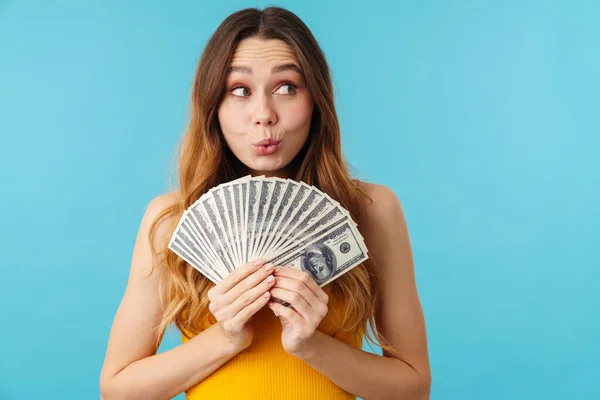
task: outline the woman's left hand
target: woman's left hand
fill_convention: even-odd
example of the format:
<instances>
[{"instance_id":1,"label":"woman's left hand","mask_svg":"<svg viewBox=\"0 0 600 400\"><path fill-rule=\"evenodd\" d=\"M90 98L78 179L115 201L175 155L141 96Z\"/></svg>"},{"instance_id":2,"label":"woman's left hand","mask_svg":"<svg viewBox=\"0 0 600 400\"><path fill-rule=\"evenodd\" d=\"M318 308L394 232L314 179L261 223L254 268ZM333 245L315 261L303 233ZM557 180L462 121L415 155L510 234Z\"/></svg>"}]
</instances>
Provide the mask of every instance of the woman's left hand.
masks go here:
<instances>
[{"instance_id":1,"label":"woman's left hand","mask_svg":"<svg viewBox=\"0 0 600 400\"><path fill-rule=\"evenodd\" d=\"M271 309L279 318L282 325L282 344L286 352L295 356L301 357L310 351L311 341L319 324L328 312L328 296L308 273L294 268L284 267L277 267L274 272L275 282L270 290L272 298L276 298L292 304L287 307L272 299L268 304Z\"/></svg>"}]
</instances>

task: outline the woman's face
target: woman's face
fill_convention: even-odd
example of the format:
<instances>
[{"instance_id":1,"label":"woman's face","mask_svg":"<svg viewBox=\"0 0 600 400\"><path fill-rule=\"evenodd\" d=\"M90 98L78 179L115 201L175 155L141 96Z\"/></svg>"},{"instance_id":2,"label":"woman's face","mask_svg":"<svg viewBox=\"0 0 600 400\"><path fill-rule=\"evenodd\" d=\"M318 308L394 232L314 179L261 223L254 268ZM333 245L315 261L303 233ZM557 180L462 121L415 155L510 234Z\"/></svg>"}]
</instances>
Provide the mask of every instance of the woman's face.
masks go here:
<instances>
[{"instance_id":1,"label":"woman's face","mask_svg":"<svg viewBox=\"0 0 600 400\"><path fill-rule=\"evenodd\" d=\"M313 101L308 91L298 62L293 52L285 42L278 40L265 40L254 38L247 38L240 42L235 51L226 81L225 94L218 110L218 119L226 142L233 153L254 175L287 176L286 168L307 141L313 108Z\"/></svg>"}]
</instances>

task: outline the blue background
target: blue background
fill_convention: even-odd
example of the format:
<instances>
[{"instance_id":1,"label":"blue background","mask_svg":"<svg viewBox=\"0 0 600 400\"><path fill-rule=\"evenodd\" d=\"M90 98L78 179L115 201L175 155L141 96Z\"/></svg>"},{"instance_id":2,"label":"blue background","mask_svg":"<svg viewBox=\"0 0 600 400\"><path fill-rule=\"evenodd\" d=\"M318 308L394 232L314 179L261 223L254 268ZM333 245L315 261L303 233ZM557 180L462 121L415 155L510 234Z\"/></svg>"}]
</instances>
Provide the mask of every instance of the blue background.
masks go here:
<instances>
[{"instance_id":1,"label":"blue background","mask_svg":"<svg viewBox=\"0 0 600 400\"><path fill-rule=\"evenodd\" d=\"M600 322L598 284L600 277L600 131L598 94L600 90L600 1L416 1L354 3L339 1L284 1L277 4L293 10L307 23L324 49L334 73L345 155L361 178L393 187L404 205L412 238L419 289L426 317L433 374L432 399L565 399L600 398L597 384ZM113 1L0 1L0 128L1 314L0 399L62 398L67 399L98 398L98 380L112 319L125 288L132 248L143 211L150 199L168 189L167 178L181 134L195 65L206 41L224 17L241 8L268 4L239 1L120 2ZM167 338L162 350L179 344L178 336Z\"/></svg>"}]
</instances>

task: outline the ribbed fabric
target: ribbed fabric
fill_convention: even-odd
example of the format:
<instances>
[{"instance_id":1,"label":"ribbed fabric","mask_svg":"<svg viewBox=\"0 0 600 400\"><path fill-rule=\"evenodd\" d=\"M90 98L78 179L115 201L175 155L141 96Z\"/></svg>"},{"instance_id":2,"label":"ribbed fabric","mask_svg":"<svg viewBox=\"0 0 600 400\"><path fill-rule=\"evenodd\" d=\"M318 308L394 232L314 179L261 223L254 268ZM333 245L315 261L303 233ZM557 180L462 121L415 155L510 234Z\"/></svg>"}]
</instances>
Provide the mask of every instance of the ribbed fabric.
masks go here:
<instances>
[{"instance_id":1,"label":"ribbed fabric","mask_svg":"<svg viewBox=\"0 0 600 400\"><path fill-rule=\"evenodd\" d=\"M281 344L281 324L268 307L265 307L256 314L250 322L254 330L254 338L251 346L239 353L206 378L186 392L186 400L214 399L238 400L348 400L357 398L335 385L332 381L302 361L286 353ZM327 324L325 320L321 330L357 348L362 347L362 333L344 336L332 334L337 328ZM184 342L189 339L182 335ZM330 307L330 312L337 312Z\"/></svg>"}]
</instances>

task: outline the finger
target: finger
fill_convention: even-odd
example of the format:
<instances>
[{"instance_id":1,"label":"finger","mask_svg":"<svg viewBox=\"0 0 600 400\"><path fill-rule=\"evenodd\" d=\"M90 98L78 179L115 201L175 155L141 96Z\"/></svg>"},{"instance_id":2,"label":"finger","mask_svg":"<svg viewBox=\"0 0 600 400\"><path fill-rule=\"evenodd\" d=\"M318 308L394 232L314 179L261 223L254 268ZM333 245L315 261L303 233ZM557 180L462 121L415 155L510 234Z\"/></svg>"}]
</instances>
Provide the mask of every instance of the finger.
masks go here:
<instances>
[{"instance_id":1,"label":"finger","mask_svg":"<svg viewBox=\"0 0 600 400\"><path fill-rule=\"evenodd\" d=\"M223 294L223 298L222 300L224 305L231 304L244 293L249 290L257 286L269 276L272 276L273 268L272 264L267 264L253 272L234 287L230 290Z\"/></svg>"},{"instance_id":2,"label":"finger","mask_svg":"<svg viewBox=\"0 0 600 400\"><path fill-rule=\"evenodd\" d=\"M314 310L299 293L279 288L271 288L270 292L272 297L283 300L291 304L296 311L301 315L304 320L309 321L313 321L313 314L315 314Z\"/></svg>"},{"instance_id":3,"label":"finger","mask_svg":"<svg viewBox=\"0 0 600 400\"><path fill-rule=\"evenodd\" d=\"M299 293L309 305L313 305L322 301L307 287L305 283L299 280L279 276L275 278L275 282L272 288L280 288Z\"/></svg>"},{"instance_id":4,"label":"finger","mask_svg":"<svg viewBox=\"0 0 600 400\"><path fill-rule=\"evenodd\" d=\"M299 280L305 284L313 293L317 297L326 303L328 302L328 296L323 290L307 272L294 268L288 267L280 266L275 268L275 275L289 278Z\"/></svg>"},{"instance_id":5,"label":"finger","mask_svg":"<svg viewBox=\"0 0 600 400\"><path fill-rule=\"evenodd\" d=\"M275 279L272 275L269 275L259 284L243 293L228 306L224 311L224 315L233 317L246 307L252 303L271 288L274 283Z\"/></svg>"},{"instance_id":6,"label":"finger","mask_svg":"<svg viewBox=\"0 0 600 400\"><path fill-rule=\"evenodd\" d=\"M269 292L267 291L237 313L229 322L230 325L234 327L240 327L247 323L250 318L257 312L266 305L270 298Z\"/></svg>"},{"instance_id":7,"label":"finger","mask_svg":"<svg viewBox=\"0 0 600 400\"><path fill-rule=\"evenodd\" d=\"M295 311L293 309L284 306L276 302L270 301L268 305L277 317L281 318L285 322L291 323L295 326L300 327L305 323L304 319Z\"/></svg>"},{"instance_id":8,"label":"finger","mask_svg":"<svg viewBox=\"0 0 600 400\"><path fill-rule=\"evenodd\" d=\"M227 276L219 283L213 288L215 295L220 295L226 293L239 283L249 275L258 270L262 266L263 262L259 259L255 259L245 264L234 271Z\"/></svg>"}]
</instances>

